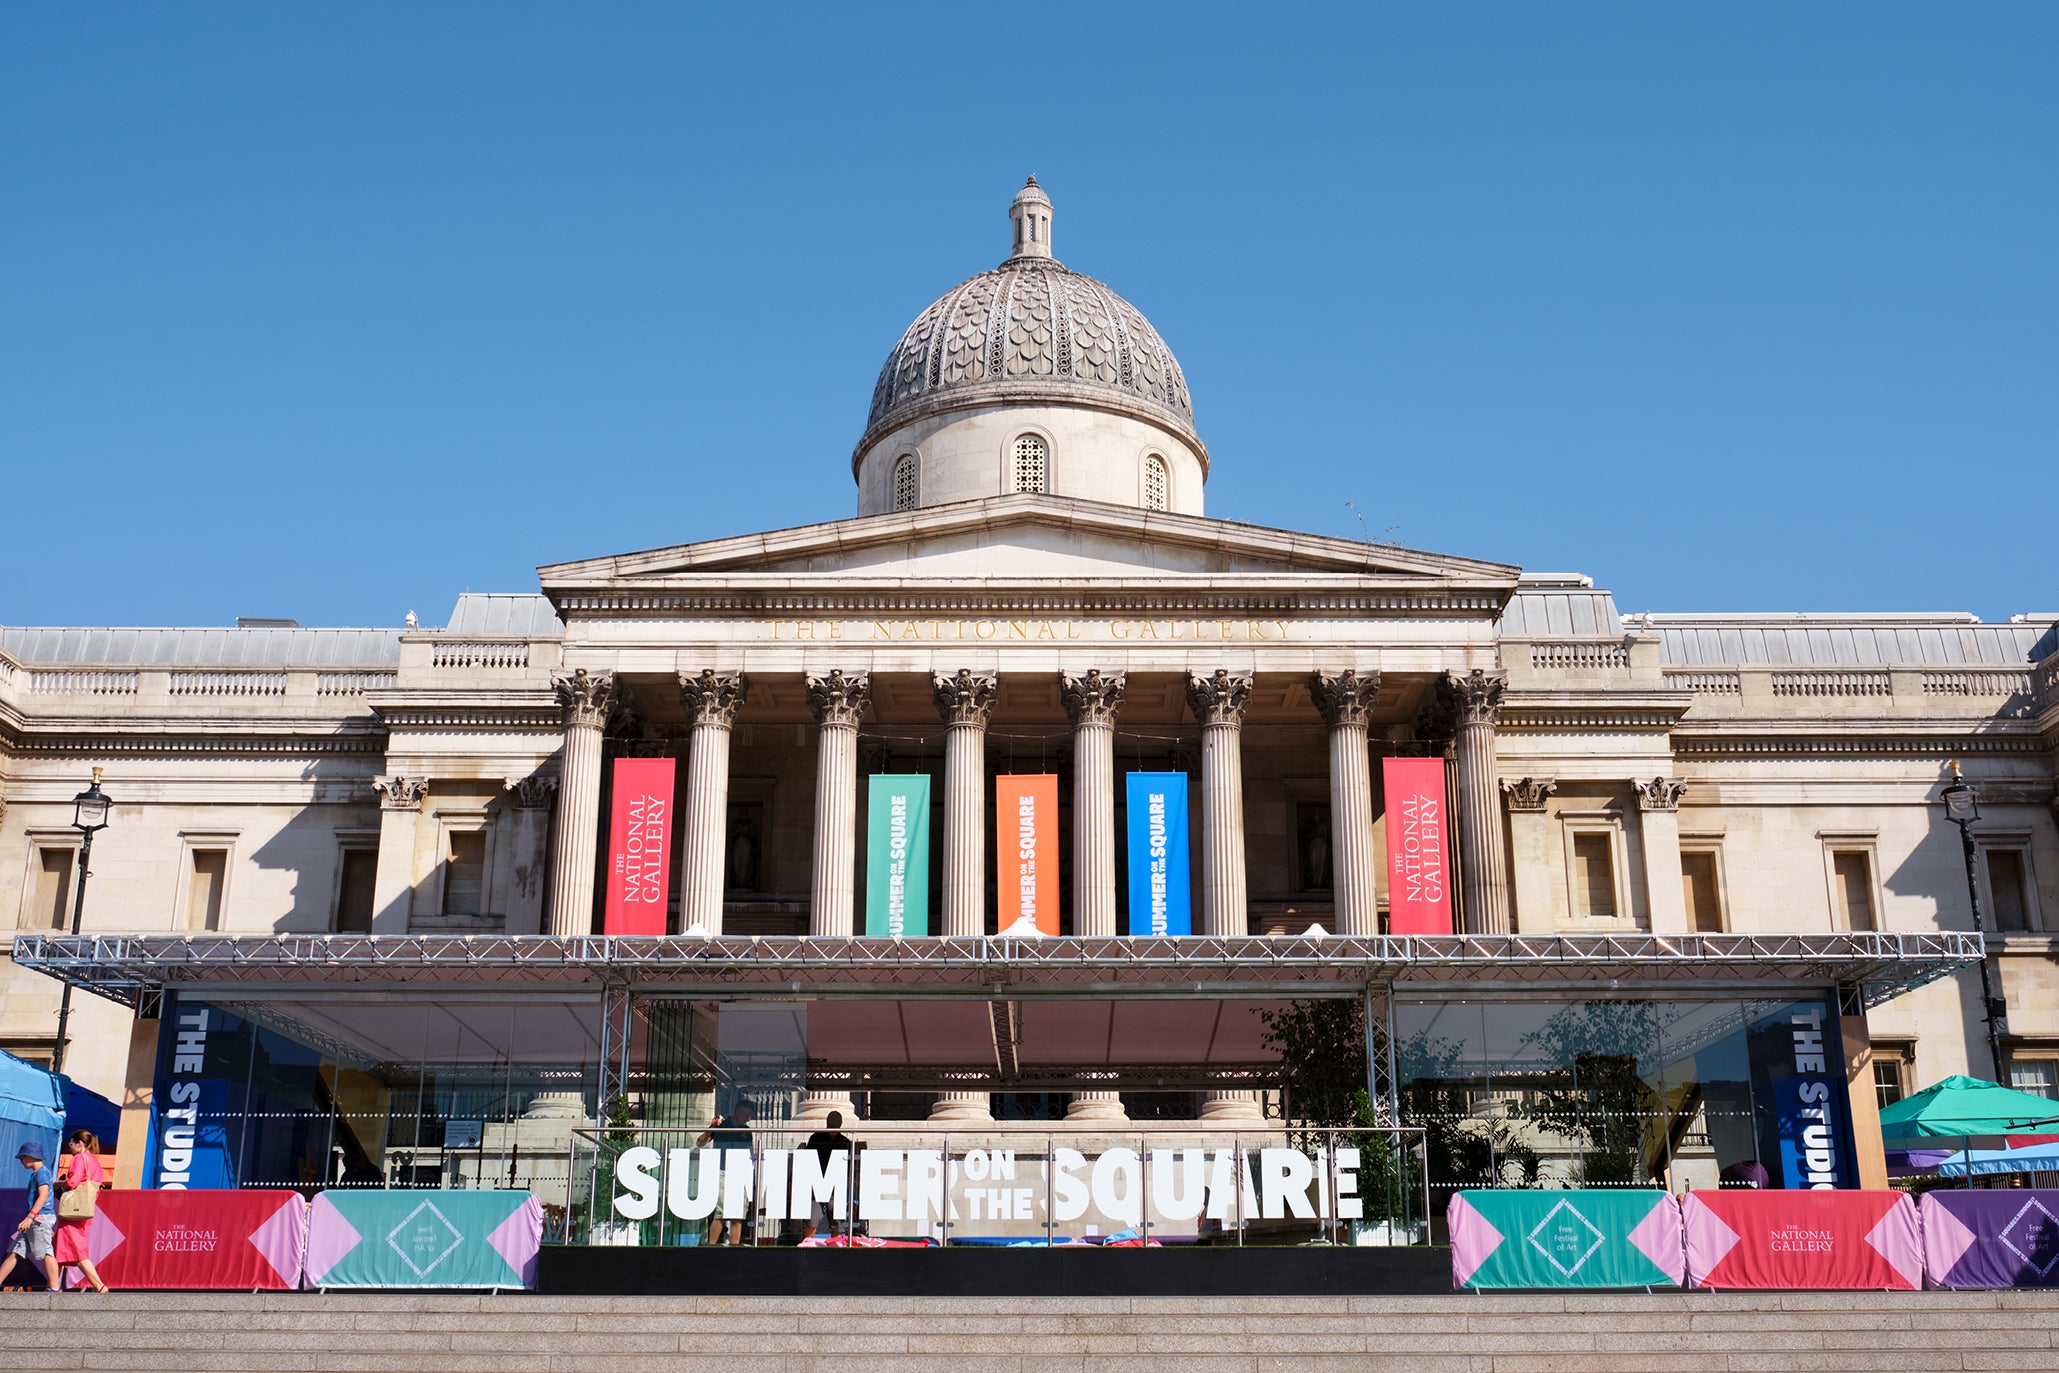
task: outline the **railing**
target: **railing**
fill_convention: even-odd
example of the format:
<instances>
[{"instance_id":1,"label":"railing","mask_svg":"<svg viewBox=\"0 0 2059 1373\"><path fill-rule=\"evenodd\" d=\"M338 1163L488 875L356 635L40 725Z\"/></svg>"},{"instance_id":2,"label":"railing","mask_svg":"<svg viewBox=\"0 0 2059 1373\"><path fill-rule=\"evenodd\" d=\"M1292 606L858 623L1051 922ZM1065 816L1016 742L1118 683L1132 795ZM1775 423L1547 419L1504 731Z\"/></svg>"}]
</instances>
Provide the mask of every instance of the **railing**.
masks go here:
<instances>
[{"instance_id":1,"label":"railing","mask_svg":"<svg viewBox=\"0 0 2059 1373\"><path fill-rule=\"evenodd\" d=\"M1627 669L1630 665L1629 646L1618 640L1539 640L1530 644L1530 664L1533 669L1550 670L1605 671Z\"/></svg>"},{"instance_id":2,"label":"railing","mask_svg":"<svg viewBox=\"0 0 2059 1373\"><path fill-rule=\"evenodd\" d=\"M339 697L360 696L369 691L392 688L398 683L398 673L391 671L361 671L322 672L317 674L315 694L319 697Z\"/></svg>"},{"instance_id":3,"label":"railing","mask_svg":"<svg viewBox=\"0 0 2059 1373\"><path fill-rule=\"evenodd\" d=\"M174 696L234 698L280 697L285 695L287 674L283 671L175 671L170 674L168 691Z\"/></svg>"},{"instance_id":4,"label":"railing","mask_svg":"<svg viewBox=\"0 0 2059 1373\"><path fill-rule=\"evenodd\" d=\"M1662 672L1668 685L1676 689L1690 690L1700 694L1738 696L1741 691L1741 673L1734 669L1669 669Z\"/></svg>"},{"instance_id":5,"label":"railing","mask_svg":"<svg viewBox=\"0 0 2059 1373\"><path fill-rule=\"evenodd\" d=\"M479 641L437 642L432 647L432 666L439 668L477 669L519 669L528 667L530 662L530 643L525 640L503 642Z\"/></svg>"},{"instance_id":6,"label":"railing","mask_svg":"<svg viewBox=\"0 0 2059 1373\"><path fill-rule=\"evenodd\" d=\"M1772 675L1772 693L1776 696L1825 698L1840 697L1886 697L1892 694L1891 674L1885 670L1805 670L1801 671L1775 671Z\"/></svg>"},{"instance_id":7,"label":"railing","mask_svg":"<svg viewBox=\"0 0 2059 1373\"><path fill-rule=\"evenodd\" d=\"M140 674L132 670L60 670L30 671L28 689L31 695L133 696L138 693Z\"/></svg>"},{"instance_id":8,"label":"railing","mask_svg":"<svg viewBox=\"0 0 2059 1373\"><path fill-rule=\"evenodd\" d=\"M1423 1127L1314 1128L1285 1125L1214 1128L1201 1121L1146 1126L1115 1118L1102 1128L1076 1121L1057 1131L1036 1121L1001 1121L971 1129L848 1121L841 1128L853 1147L836 1149L825 1166L796 1122L700 1127L574 1128L567 1160L571 1189L560 1241L575 1244L680 1246L712 1243L851 1242L1050 1247L1111 1243L1273 1244L1420 1245L1430 1243L1428 1151Z\"/></svg>"},{"instance_id":9,"label":"railing","mask_svg":"<svg viewBox=\"0 0 2059 1373\"><path fill-rule=\"evenodd\" d=\"M1922 690L1927 695L1992 696L2009 696L2029 693L2031 685L2031 673L2026 670L1978 669L1953 669L1949 670L1925 670L1922 674Z\"/></svg>"}]
</instances>

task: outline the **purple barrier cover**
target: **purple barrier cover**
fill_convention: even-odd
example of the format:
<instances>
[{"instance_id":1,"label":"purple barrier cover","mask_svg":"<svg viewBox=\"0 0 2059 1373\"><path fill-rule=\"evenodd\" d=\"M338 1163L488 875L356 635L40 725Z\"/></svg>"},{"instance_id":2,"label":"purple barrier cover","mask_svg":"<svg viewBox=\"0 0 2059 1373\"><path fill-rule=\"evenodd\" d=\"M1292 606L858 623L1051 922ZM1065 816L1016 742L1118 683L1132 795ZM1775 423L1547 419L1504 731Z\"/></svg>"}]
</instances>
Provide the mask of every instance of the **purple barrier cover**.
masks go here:
<instances>
[{"instance_id":1,"label":"purple barrier cover","mask_svg":"<svg viewBox=\"0 0 2059 1373\"><path fill-rule=\"evenodd\" d=\"M1939 1190L1926 1193L1920 1200L1926 1278L1931 1286L1941 1288L2059 1287L2059 1190Z\"/></svg>"}]
</instances>

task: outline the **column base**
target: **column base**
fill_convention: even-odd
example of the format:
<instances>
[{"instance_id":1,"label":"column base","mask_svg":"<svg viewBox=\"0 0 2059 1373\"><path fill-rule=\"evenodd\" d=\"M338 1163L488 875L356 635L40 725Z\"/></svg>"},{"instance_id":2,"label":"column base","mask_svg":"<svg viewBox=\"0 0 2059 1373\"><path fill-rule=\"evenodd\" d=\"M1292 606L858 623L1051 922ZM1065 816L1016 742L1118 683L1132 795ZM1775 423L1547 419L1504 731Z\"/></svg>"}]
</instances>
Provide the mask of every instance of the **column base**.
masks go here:
<instances>
[{"instance_id":1,"label":"column base","mask_svg":"<svg viewBox=\"0 0 2059 1373\"><path fill-rule=\"evenodd\" d=\"M815 1131L828 1128L827 1116L833 1111L842 1115L843 1128L848 1128L856 1123L856 1110L848 1094L837 1092L806 1092L791 1123L795 1130Z\"/></svg>"},{"instance_id":2,"label":"column base","mask_svg":"<svg viewBox=\"0 0 2059 1373\"><path fill-rule=\"evenodd\" d=\"M1198 1120L1209 1125L1232 1124L1265 1124L1264 1115L1255 1092L1211 1092L1205 1095Z\"/></svg>"},{"instance_id":3,"label":"column base","mask_svg":"<svg viewBox=\"0 0 2059 1373\"><path fill-rule=\"evenodd\" d=\"M1095 1091L1074 1093L1069 1101L1065 1117L1067 1122L1114 1123L1127 1123L1129 1119L1118 1092Z\"/></svg>"},{"instance_id":4,"label":"column base","mask_svg":"<svg viewBox=\"0 0 2059 1373\"><path fill-rule=\"evenodd\" d=\"M991 1107L990 1094L983 1092L946 1092L938 1095L932 1106L928 1119L933 1122L955 1125L990 1125L994 1123Z\"/></svg>"}]
</instances>

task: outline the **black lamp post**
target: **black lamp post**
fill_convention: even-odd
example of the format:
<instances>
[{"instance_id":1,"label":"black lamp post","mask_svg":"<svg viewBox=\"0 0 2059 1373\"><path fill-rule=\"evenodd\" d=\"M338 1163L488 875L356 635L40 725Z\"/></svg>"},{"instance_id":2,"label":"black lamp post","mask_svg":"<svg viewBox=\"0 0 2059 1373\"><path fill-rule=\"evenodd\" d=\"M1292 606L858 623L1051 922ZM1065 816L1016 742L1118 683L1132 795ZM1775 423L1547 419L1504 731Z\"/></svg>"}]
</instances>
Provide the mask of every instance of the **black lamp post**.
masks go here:
<instances>
[{"instance_id":1,"label":"black lamp post","mask_svg":"<svg viewBox=\"0 0 2059 1373\"><path fill-rule=\"evenodd\" d=\"M90 788L74 797L75 812L73 827L81 832L82 838L71 927L71 935L80 934L87 880L90 874L90 856L94 834L107 827L112 801L100 789L101 768L95 766ZM71 985L68 980L62 988L57 1028L57 1038L52 1061L53 1072L62 1072L67 1045Z\"/></svg>"},{"instance_id":2,"label":"black lamp post","mask_svg":"<svg viewBox=\"0 0 2059 1373\"><path fill-rule=\"evenodd\" d=\"M1958 826L1962 842L1963 860L1975 930L1985 937L1986 932L1978 888L1975 845L1969 826L1980 818L1975 788L1963 779L1960 763L1954 761L1949 764L1953 780L1939 793L1950 820ZM1997 1082L2005 1070L1998 1025L2007 1008L1994 996L1988 960L1984 953L1980 966L1983 1018Z\"/></svg>"}]
</instances>

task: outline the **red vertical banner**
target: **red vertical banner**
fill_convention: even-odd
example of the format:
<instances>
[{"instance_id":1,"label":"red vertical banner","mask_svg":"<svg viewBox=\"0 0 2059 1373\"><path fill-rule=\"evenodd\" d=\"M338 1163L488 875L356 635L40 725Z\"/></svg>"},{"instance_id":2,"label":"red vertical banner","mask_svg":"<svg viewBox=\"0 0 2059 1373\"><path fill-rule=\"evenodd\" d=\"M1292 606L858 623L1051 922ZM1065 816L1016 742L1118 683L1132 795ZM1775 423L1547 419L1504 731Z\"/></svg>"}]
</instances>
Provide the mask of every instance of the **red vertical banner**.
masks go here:
<instances>
[{"instance_id":1,"label":"red vertical banner","mask_svg":"<svg viewBox=\"0 0 2059 1373\"><path fill-rule=\"evenodd\" d=\"M1001 775L996 781L996 828L998 927L1002 932L1025 917L1032 919L1040 932L1055 936L1060 932L1058 796L1056 775Z\"/></svg>"},{"instance_id":2,"label":"red vertical banner","mask_svg":"<svg viewBox=\"0 0 2059 1373\"><path fill-rule=\"evenodd\" d=\"M670 759L619 759L614 762L611 826L603 933L609 935L664 935L667 931L666 910L672 854L675 761Z\"/></svg>"},{"instance_id":3,"label":"red vertical banner","mask_svg":"<svg viewBox=\"0 0 2059 1373\"><path fill-rule=\"evenodd\" d=\"M1438 758L1388 758L1383 760L1389 887L1390 934L1449 934L1453 932L1444 759Z\"/></svg>"}]
</instances>

